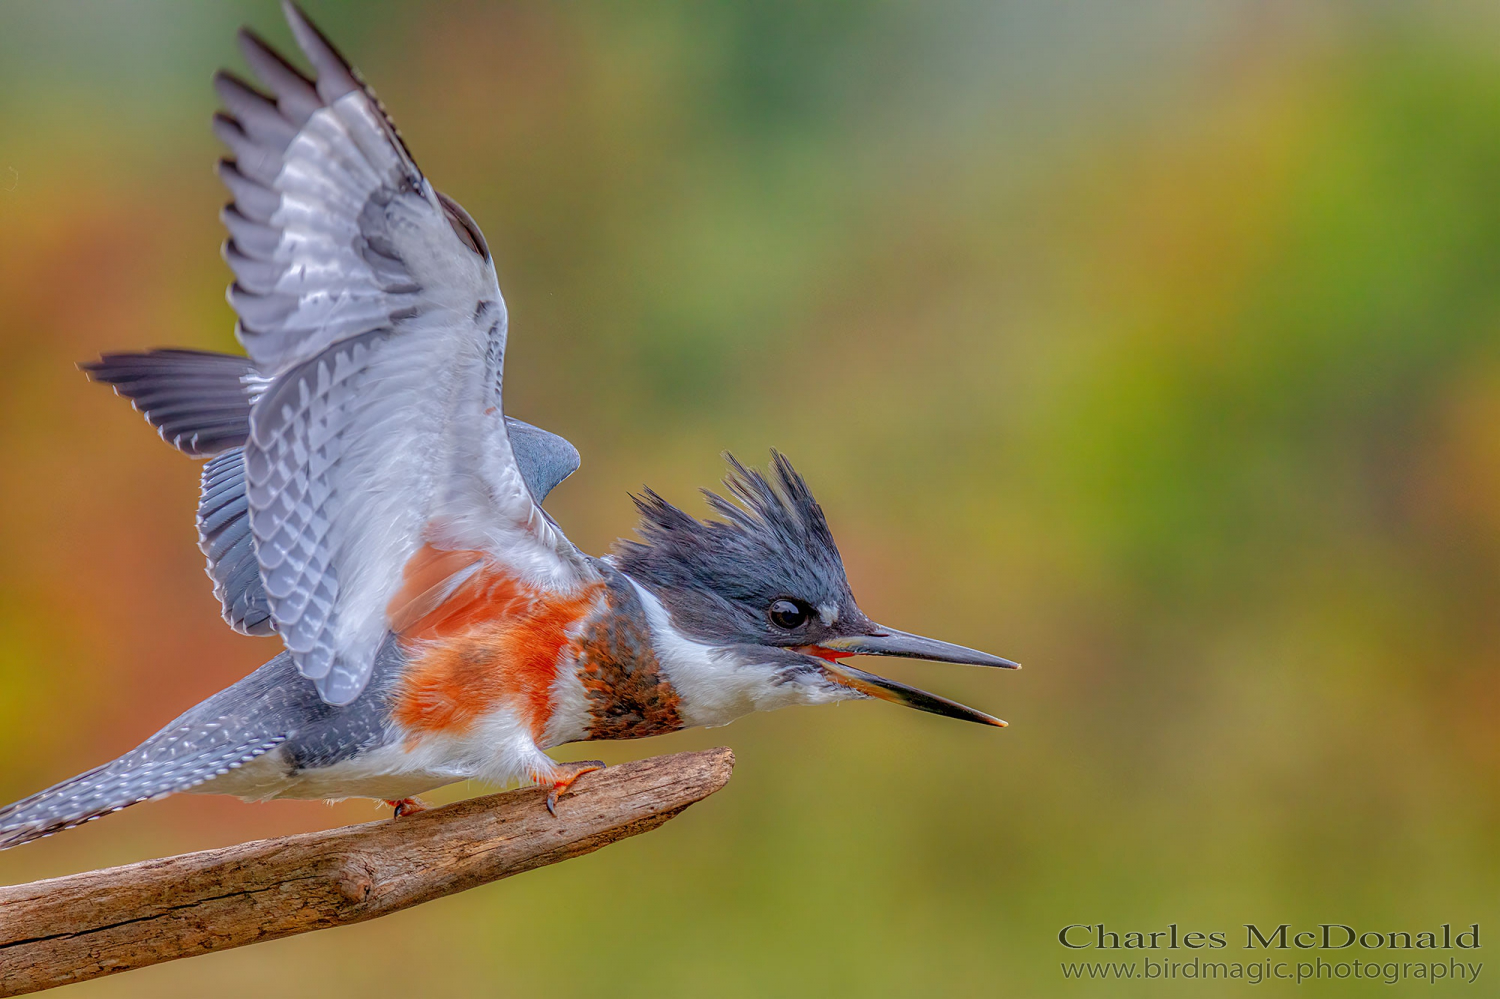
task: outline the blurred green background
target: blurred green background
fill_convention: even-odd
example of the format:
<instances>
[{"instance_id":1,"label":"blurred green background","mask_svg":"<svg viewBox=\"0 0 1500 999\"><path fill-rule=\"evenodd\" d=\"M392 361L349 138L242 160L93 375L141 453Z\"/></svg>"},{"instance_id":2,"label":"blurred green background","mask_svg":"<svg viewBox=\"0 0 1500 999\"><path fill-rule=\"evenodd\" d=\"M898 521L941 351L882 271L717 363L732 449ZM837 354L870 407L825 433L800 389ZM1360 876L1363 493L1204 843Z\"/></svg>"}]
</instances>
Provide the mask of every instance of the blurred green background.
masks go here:
<instances>
[{"instance_id":1,"label":"blurred green background","mask_svg":"<svg viewBox=\"0 0 1500 999\"><path fill-rule=\"evenodd\" d=\"M633 527L627 493L646 483L698 511L694 488L718 481L722 448L759 461L773 444L796 460L828 511L861 603L878 620L1024 660L1019 675L914 663L881 668L1011 720L1000 733L872 703L786 711L646 742L569 748L613 760L728 743L740 760L730 787L658 831L587 857L380 920L75 986L77 996L456 995L1238 995L1249 985L1065 983L1056 933L1066 923L1228 930L1237 947L1242 924L1342 922L1383 930L1500 922L1500 10L1483 3L1144 2L321 3L309 8L380 92L428 175L485 227L511 310L507 408L574 440L585 466L548 504L576 542L597 553ZM231 34L241 22L289 45L274 3L6 1L0 22L0 799L19 797L124 751L188 705L240 677L277 650L222 626L193 541L196 464L173 455L124 404L72 368L103 349L177 344L232 350L209 122L214 68L241 67ZM379 816L368 802L244 804L185 795L0 855L0 881L12 882ZM1326 981L1310 994L1364 994ZM1380 993L1429 994L1413 982Z\"/></svg>"}]
</instances>

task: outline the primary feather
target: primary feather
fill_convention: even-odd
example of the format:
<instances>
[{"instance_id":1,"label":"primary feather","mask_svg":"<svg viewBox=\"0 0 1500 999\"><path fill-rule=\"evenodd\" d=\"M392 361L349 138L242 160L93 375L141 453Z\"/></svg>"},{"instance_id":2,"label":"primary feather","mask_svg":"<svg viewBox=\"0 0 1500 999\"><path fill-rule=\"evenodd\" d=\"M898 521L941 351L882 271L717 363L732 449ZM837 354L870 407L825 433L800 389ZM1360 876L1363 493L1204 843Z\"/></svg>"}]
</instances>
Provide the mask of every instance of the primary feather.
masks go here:
<instances>
[{"instance_id":1,"label":"primary feather","mask_svg":"<svg viewBox=\"0 0 1500 999\"><path fill-rule=\"evenodd\" d=\"M215 127L235 156L220 167L234 200L223 215L231 234L224 253L237 278L228 295L240 318L238 334L257 369L273 379L251 411L244 458L250 526L272 623L300 669L330 703L346 704L360 694L388 625L385 608L401 585L403 566L423 546L475 550L526 578L564 591L588 581L594 572L539 507L521 472L502 416L501 379L508 318L487 247L471 219L425 180L375 97L321 34L289 3L287 18L317 77L306 78L249 31L240 36L247 59L271 92L268 96L224 73L215 82L227 109Z\"/></svg>"},{"instance_id":2,"label":"primary feather","mask_svg":"<svg viewBox=\"0 0 1500 999\"><path fill-rule=\"evenodd\" d=\"M94 380L109 385L126 398L181 452L197 457L213 455L203 468L197 519L200 546L225 619L235 630L248 635L272 635L275 631L250 528L243 447L250 433L250 411L269 383L248 357L189 349L171 348L139 352L113 352L79 366ZM565 438L507 416L505 425L521 475L534 500L540 505L560 482L579 468L579 453Z\"/></svg>"}]
</instances>

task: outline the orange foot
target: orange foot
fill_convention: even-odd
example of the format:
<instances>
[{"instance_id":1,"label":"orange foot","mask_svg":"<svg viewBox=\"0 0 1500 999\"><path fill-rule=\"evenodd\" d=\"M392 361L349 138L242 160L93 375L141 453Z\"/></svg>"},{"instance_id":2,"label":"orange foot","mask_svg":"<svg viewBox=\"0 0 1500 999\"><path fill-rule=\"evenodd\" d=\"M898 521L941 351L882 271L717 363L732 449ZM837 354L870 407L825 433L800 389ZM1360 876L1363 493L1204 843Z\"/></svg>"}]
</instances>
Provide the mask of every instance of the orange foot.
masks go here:
<instances>
[{"instance_id":1,"label":"orange foot","mask_svg":"<svg viewBox=\"0 0 1500 999\"><path fill-rule=\"evenodd\" d=\"M394 809L393 818L399 818L425 811L427 806L415 798L407 798L396 800L384 799L384 803Z\"/></svg>"},{"instance_id":2,"label":"orange foot","mask_svg":"<svg viewBox=\"0 0 1500 999\"><path fill-rule=\"evenodd\" d=\"M604 769L605 763L597 760L558 764L550 776L551 788L547 797L546 806L550 814L555 816L557 801L581 775L591 772Z\"/></svg>"}]
</instances>

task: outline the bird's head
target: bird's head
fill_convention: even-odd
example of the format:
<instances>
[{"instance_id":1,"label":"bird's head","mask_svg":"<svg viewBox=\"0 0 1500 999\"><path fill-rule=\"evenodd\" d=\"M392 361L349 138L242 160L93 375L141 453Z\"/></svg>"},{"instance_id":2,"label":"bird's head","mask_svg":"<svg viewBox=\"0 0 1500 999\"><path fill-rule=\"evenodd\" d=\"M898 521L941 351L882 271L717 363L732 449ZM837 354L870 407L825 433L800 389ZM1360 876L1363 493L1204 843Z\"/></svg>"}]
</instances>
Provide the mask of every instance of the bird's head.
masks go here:
<instances>
[{"instance_id":1,"label":"bird's head","mask_svg":"<svg viewBox=\"0 0 1500 999\"><path fill-rule=\"evenodd\" d=\"M678 660L702 658L694 678L684 662L673 683L702 687L698 697L713 700L726 687L739 692L738 704L710 717L710 724L756 708L868 696L959 719L995 725L1006 724L980 711L840 662L853 655L889 656L1016 669L1018 664L978 651L877 625L863 613L852 595L841 557L822 510L787 458L773 451L769 478L726 455L731 469L725 480L730 499L705 490L709 505L721 519L699 521L649 490L635 500L641 516L637 540L618 543L611 561L659 602L682 644L712 651L701 658L679 653Z\"/></svg>"}]
</instances>

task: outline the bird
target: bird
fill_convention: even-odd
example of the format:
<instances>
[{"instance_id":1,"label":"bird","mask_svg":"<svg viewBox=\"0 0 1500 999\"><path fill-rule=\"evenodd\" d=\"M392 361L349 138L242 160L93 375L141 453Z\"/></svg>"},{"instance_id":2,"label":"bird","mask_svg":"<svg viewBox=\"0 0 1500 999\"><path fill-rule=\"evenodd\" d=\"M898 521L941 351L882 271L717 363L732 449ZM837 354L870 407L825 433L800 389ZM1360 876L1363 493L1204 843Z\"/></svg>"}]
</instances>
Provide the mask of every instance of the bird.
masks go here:
<instances>
[{"instance_id":1,"label":"bird","mask_svg":"<svg viewBox=\"0 0 1500 999\"><path fill-rule=\"evenodd\" d=\"M312 72L307 75L247 27L237 41L260 86L220 71L213 130L230 151L217 168L229 194L223 255L235 277L228 291L244 356L185 349L105 354L82 368L131 402L176 450L204 460L197 516L200 547L226 622L241 634L279 636L284 651L113 760L0 809L0 849L30 842L140 802L180 792L224 793L251 800L373 798L401 817L423 807L417 795L461 780L542 785L552 814L573 782L602 763L554 761L547 750L580 741L633 739L729 722L758 710L874 698L977 724L1006 725L988 714L847 663L858 654L1017 669L1010 659L877 625L857 605L825 513L790 460L775 450L764 472L729 457L724 493L705 491L711 516L696 518L648 488L635 497L637 533L598 558L578 550L542 505L552 489L579 467L579 452L563 438L504 415L501 380L509 320L489 247L472 217L425 178L372 89L295 3L283 0L283 14Z\"/></svg>"}]
</instances>

